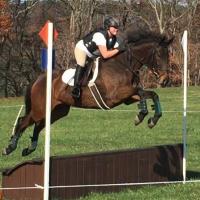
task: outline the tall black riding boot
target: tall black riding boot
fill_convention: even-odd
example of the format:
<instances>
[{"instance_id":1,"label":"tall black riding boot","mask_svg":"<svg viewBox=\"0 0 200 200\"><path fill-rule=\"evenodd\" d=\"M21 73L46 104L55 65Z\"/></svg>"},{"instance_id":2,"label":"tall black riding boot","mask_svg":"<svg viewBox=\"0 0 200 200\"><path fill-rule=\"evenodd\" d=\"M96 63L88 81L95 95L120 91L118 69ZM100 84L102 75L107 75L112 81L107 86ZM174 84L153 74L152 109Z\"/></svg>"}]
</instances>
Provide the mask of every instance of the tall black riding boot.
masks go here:
<instances>
[{"instance_id":1,"label":"tall black riding boot","mask_svg":"<svg viewBox=\"0 0 200 200\"><path fill-rule=\"evenodd\" d=\"M72 91L72 95L74 98L78 98L80 97L81 89L81 79L83 75L84 69L85 68L79 65L77 65L74 78L74 87Z\"/></svg>"}]
</instances>

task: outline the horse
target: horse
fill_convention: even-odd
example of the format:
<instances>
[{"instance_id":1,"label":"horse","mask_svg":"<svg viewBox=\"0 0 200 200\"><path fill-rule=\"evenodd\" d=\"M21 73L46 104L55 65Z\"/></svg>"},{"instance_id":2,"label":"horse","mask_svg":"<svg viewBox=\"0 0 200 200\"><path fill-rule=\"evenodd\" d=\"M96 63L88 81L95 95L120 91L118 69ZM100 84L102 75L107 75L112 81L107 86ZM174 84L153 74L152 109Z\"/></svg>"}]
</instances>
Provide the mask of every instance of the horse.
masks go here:
<instances>
[{"instance_id":1,"label":"horse","mask_svg":"<svg viewBox=\"0 0 200 200\"><path fill-rule=\"evenodd\" d=\"M159 97L154 91L143 89L140 83L139 71L145 64L155 75L159 83L164 84L168 77L169 51L169 47L173 40L163 35L151 32L145 33L135 33L129 29L123 36L127 42L127 47L125 51L121 52L109 59L100 59L99 64L99 72L95 83L105 103L110 109L122 104L128 105L139 101L139 106L140 110L135 119L135 125L140 124L148 113L146 99L152 99L155 112L153 117L149 117L148 124L149 128L153 128L157 123L162 114L162 112ZM34 125L33 134L30 145L22 151L22 156L26 156L36 150L40 131L44 128L45 124L46 86L46 73L42 73L27 91L25 97L25 115L18 119L14 132L10 139L8 146L3 149L3 155L8 155L16 149L19 139L27 127ZM82 87L81 97L78 99L74 99L71 95L72 87L62 81L63 70L53 70L52 77L51 122L51 124L63 117L68 115L71 106L75 107L84 108L100 109L87 86Z\"/></svg>"}]
</instances>

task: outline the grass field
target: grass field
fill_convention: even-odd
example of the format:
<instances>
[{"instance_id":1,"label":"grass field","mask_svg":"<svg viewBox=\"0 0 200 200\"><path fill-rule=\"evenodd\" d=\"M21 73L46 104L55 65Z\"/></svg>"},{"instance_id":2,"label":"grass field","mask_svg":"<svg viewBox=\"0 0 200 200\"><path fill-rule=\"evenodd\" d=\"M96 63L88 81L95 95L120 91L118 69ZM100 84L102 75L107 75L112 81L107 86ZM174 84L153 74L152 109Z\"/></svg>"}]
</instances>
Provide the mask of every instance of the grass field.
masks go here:
<instances>
[{"instance_id":1,"label":"grass field","mask_svg":"<svg viewBox=\"0 0 200 200\"><path fill-rule=\"evenodd\" d=\"M147 128L147 120L149 116L153 114L151 111L149 115L140 126L134 127L133 121L138 110L136 104L128 106L122 105L110 111L90 110L84 110L72 108L68 116L64 118L52 125L51 134L51 155L68 155L89 152L95 152L120 149L148 147L156 145L182 143L183 88L167 88L155 90L159 94L163 112L163 116L160 120L155 128L151 129ZM188 184L174 184L163 186L147 186L137 189L132 190L128 189L119 193L111 194L93 194L81 200L110 200L149 199L200 199L200 183ZM200 134L200 105L199 101L200 95L200 87L188 87L188 94L187 135L187 170L195 172L196 176L192 179L200 178ZM23 104L23 98L10 98L8 99L0 99L0 150L7 145L15 119L21 106L15 106ZM25 158L21 157L22 149L29 145L32 128L28 128L25 132L20 141L17 150L7 157L0 156L0 169L4 168L11 167L22 161L29 160L34 158L43 157L44 153L44 130L40 136L37 150L32 154ZM149 112L151 109L150 105L153 103L149 101Z\"/></svg>"}]
</instances>

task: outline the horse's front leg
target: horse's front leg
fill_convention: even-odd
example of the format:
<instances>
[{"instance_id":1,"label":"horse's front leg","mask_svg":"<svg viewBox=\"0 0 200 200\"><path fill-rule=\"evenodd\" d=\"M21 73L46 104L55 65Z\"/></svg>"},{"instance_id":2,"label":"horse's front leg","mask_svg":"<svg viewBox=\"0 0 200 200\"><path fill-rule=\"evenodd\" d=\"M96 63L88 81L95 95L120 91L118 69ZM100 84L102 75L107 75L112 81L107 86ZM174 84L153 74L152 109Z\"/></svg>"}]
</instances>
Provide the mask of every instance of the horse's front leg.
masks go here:
<instances>
[{"instance_id":1,"label":"horse's front leg","mask_svg":"<svg viewBox=\"0 0 200 200\"><path fill-rule=\"evenodd\" d=\"M149 118L148 123L149 128L153 128L157 123L159 119L162 115L162 111L159 99L159 96L154 92L152 92L153 98L152 97L153 103L154 103L153 108L155 111L154 116Z\"/></svg>"},{"instance_id":2,"label":"horse's front leg","mask_svg":"<svg viewBox=\"0 0 200 200\"><path fill-rule=\"evenodd\" d=\"M153 128L157 123L159 119L162 115L162 111L159 99L159 96L153 91L147 91L143 90L142 94L144 99L152 99L152 100L154 104L152 106L155 111L154 116L149 118L148 123L149 128Z\"/></svg>"},{"instance_id":3,"label":"horse's front leg","mask_svg":"<svg viewBox=\"0 0 200 200\"><path fill-rule=\"evenodd\" d=\"M136 126L140 124L144 119L148 113L147 103L143 93L145 91L141 90L140 90L138 94L139 94L139 98L138 100L139 102L138 107L140 111L139 112L136 116L134 122Z\"/></svg>"},{"instance_id":4,"label":"horse's front leg","mask_svg":"<svg viewBox=\"0 0 200 200\"><path fill-rule=\"evenodd\" d=\"M148 113L148 110L146 100L141 93L141 90L140 92L140 96L139 94L132 96L124 102L127 105L129 105L133 103L139 102L138 107L140 111L139 112L136 116L134 122L134 123L136 126L140 124L141 122L142 124L142 122Z\"/></svg>"}]
</instances>

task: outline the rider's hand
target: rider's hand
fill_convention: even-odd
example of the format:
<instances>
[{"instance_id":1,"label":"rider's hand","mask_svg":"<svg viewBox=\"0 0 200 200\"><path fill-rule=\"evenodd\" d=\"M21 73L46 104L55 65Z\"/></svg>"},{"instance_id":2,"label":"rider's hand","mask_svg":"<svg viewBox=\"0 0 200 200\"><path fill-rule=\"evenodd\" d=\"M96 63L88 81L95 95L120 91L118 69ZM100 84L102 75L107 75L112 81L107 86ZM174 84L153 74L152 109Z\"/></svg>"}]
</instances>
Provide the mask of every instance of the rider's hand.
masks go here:
<instances>
[{"instance_id":1,"label":"rider's hand","mask_svg":"<svg viewBox=\"0 0 200 200\"><path fill-rule=\"evenodd\" d=\"M123 38L122 36L118 36L117 38L117 42L118 46L115 48L119 50L119 52L126 51L127 49L127 42L128 44L127 39Z\"/></svg>"},{"instance_id":2,"label":"rider's hand","mask_svg":"<svg viewBox=\"0 0 200 200\"><path fill-rule=\"evenodd\" d=\"M118 51L121 52L128 50L127 49L127 44L126 43L123 43L119 44L119 45L116 49L120 50Z\"/></svg>"}]
</instances>

